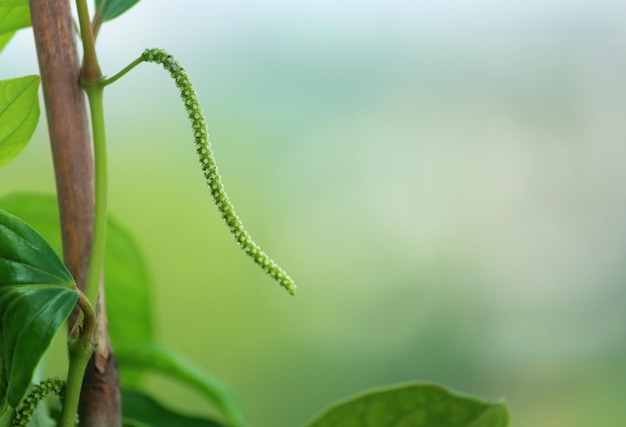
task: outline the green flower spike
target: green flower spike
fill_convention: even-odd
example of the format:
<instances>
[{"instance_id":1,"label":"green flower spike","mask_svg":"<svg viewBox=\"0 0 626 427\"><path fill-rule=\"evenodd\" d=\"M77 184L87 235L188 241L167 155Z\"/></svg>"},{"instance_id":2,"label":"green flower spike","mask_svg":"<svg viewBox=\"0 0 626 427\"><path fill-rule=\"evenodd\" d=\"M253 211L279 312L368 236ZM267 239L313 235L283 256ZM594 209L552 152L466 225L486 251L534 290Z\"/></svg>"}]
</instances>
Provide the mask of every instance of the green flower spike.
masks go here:
<instances>
[{"instance_id":1,"label":"green flower spike","mask_svg":"<svg viewBox=\"0 0 626 427\"><path fill-rule=\"evenodd\" d=\"M161 49L146 49L141 56L141 60L161 64L170 74L179 90L191 123L194 134L196 149L204 175L212 196L223 218L238 244L263 270L271 276L293 296L297 287L291 277L256 244L245 229L226 193L223 186L210 145L206 121L195 91L185 70L172 55Z\"/></svg>"},{"instance_id":2,"label":"green flower spike","mask_svg":"<svg viewBox=\"0 0 626 427\"><path fill-rule=\"evenodd\" d=\"M39 402L47 396L48 394L53 393L62 399L64 394L65 386L65 382L58 378L53 378L51 379L47 379L34 386L17 408L11 426L14 427L26 427L30 422Z\"/></svg>"}]
</instances>

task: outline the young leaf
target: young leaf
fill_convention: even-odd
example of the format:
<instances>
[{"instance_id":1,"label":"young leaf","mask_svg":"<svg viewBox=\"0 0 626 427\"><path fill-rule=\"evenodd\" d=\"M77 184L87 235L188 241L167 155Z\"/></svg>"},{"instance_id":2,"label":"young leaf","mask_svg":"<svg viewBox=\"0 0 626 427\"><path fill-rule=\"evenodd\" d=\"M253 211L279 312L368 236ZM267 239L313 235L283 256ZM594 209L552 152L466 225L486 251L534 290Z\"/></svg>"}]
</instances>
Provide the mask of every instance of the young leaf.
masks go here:
<instances>
[{"instance_id":1,"label":"young leaf","mask_svg":"<svg viewBox=\"0 0 626 427\"><path fill-rule=\"evenodd\" d=\"M446 389L442 386L431 384L415 383L372 391L341 402L327 410L312 421L306 427L377 427L381 426L408 427L417 426L426 427L509 427L510 423L506 402L486 402L473 397L459 394Z\"/></svg>"},{"instance_id":2,"label":"young leaf","mask_svg":"<svg viewBox=\"0 0 626 427\"><path fill-rule=\"evenodd\" d=\"M18 29L28 27L31 25L31 21L28 0L2 0L0 3L0 34L14 31Z\"/></svg>"},{"instance_id":3,"label":"young leaf","mask_svg":"<svg viewBox=\"0 0 626 427\"><path fill-rule=\"evenodd\" d=\"M96 11L102 21L108 21L112 19L117 17L125 12L140 1L138 0L96 0Z\"/></svg>"},{"instance_id":4,"label":"young leaf","mask_svg":"<svg viewBox=\"0 0 626 427\"><path fill-rule=\"evenodd\" d=\"M77 301L78 295L72 276L50 246L29 226L18 218L0 210L0 365L2 369L0 376L0 415L6 410L7 403L16 408L24 396L32 380L36 367L54 336L68 316Z\"/></svg>"},{"instance_id":5,"label":"young leaf","mask_svg":"<svg viewBox=\"0 0 626 427\"><path fill-rule=\"evenodd\" d=\"M223 385L190 361L166 347L151 343L146 343L117 349L116 354L119 365L131 369L143 371L148 370L156 371L195 388L218 408L233 427L239 427L245 425L241 410L233 394Z\"/></svg>"},{"instance_id":6,"label":"young leaf","mask_svg":"<svg viewBox=\"0 0 626 427\"><path fill-rule=\"evenodd\" d=\"M4 165L16 156L23 149L30 139L36 127L39 117L39 105L38 90L40 78L36 74L22 77L0 81L0 166Z\"/></svg>"},{"instance_id":7,"label":"young leaf","mask_svg":"<svg viewBox=\"0 0 626 427\"><path fill-rule=\"evenodd\" d=\"M138 391L122 389L123 418L123 426L144 427L222 427L222 425L214 421L195 417L191 417L176 413L164 407L153 399Z\"/></svg>"}]
</instances>

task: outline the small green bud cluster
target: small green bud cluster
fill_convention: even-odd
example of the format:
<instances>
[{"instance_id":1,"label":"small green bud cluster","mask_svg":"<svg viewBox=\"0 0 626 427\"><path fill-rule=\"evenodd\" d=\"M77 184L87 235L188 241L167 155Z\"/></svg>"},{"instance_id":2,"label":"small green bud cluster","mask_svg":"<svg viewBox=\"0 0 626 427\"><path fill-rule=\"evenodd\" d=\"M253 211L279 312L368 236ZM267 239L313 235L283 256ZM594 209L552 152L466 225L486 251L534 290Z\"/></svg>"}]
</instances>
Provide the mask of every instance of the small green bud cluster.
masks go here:
<instances>
[{"instance_id":1,"label":"small green bud cluster","mask_svg":"<svg viewBox=\"0 0 626 427\"><path fill-rule=\"evenodd\" d=\"M178 88L192 126L196 148L204 175L213 198L224 220L235 238L237 243L264 271L270 275L291 294L295 294L295 283L287 273L277 264L254 242L249 234L245 229L224 189L210 145L206 120L195 91L185 70L172 55L161 49L145 49L141 57L142 61L159 63L170 73Z\"/></svg>"},{"instance_id":2,"label":"small green bud cluster","mask_svg":"<svg viewBox=\"0 0 626 427\"><path fill-rule=\"evenodd\" d=\"M33 386L31 390L17 408L11 426L14 427L26 427L31 420L39 402L49 394L53 393L60 397L62 401L65 389L65 382L58 378L50 378L52 379L47 379L38 384Z\"/></svg>"}]
</instances>

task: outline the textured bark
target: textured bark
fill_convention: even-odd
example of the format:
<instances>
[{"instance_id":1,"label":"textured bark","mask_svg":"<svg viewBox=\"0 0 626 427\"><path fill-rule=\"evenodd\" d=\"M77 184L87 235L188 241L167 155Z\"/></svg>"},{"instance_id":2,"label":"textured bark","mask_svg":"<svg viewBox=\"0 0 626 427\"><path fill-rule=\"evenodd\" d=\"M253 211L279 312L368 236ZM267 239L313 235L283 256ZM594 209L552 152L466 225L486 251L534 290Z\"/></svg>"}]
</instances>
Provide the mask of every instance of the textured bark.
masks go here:
<instances>
[{"instance_id":1,"label":"textured bark","mask_svg":"<svg viewBox=\"0 0 626 427\"><path fill-rule=\"evenodd\" d=\"M54 164L62 232L64 261L82 289L86 280L93 233L94 195L94 170L87 111L84 94L80 85L80 66L75 39L75 29L68 0L29 0L33 30L35 38ZM109 344L103 298L97 307L98 323L98 346L85 375L79 411L81 424L92 427L117 427L121 425L119 384L115 360ZM76 315L72 315L71 324L76 321Z\"/></svg>"}]
</instances>

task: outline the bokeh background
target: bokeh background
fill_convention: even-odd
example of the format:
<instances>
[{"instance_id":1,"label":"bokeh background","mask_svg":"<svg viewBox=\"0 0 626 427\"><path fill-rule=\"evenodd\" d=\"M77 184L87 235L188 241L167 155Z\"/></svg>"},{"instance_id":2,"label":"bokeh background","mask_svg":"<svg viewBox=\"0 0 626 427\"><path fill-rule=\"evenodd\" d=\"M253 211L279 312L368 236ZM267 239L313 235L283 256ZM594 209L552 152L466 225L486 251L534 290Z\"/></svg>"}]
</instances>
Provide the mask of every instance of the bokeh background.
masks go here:
<instances>
[{"instance_id":1,"label":"bokeh background","mask_svg":"<svg viewBox=\"0 0 626 427\"><path fill-rule=\"evenodd\" d=\"M149 47L160 46L175 54L190 73L207 114L214 150L229 193L253 237L298 280L298 296L291 298L239 252L210 199L195 157L186 117L169 76L157 65L144 64L106 91L112 212L141 242L154 280L159 337L229 384L240 397L252 426L300 426L332 401L367 388L415 380L433 381L490 398L507 397L516 426L626 426L626 167L626 3L612 0L466 1L411 2L398 0L240 1L143 1L123 16L103 26L98 44L104 73L112 75ZM2 194L16 190L55 191L43 120L33 141L15 161L0 170ZM31 33L23 30L0 56L0 78L38 72ZM162 378L152 376L145 385L174 406L200 414L210 411L200 397Z\"/></svg>"}]
</instances>

